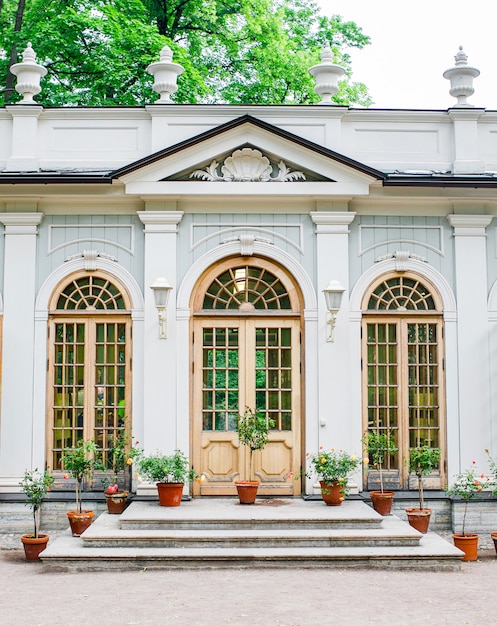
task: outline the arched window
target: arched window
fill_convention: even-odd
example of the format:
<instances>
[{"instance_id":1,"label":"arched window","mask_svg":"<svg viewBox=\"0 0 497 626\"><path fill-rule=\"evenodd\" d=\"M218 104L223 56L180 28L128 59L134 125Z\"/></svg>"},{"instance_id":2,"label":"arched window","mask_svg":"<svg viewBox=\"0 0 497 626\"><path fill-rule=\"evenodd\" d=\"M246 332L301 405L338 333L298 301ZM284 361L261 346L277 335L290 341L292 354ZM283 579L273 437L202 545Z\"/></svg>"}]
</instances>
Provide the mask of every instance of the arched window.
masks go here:
<instances>
[{"instance_id":1,"label":"arched window","mask_svg":"<svg viewBox=\"0 0 497 626\"><path fill-rule=\"evenodd\" d=\"M445 415L442 302L436 290L423 278L410 272L382 278L371 286L363 301L363 324L362 329L363 357L363 389L364 429L390 433L399 451L387 460L387 481L390 488L416 488L415 479L410 481L408 467L409 449L425 445L445 450ZM441 487L443 480L443 461L439 471L428 479L428 484L434 487ZM368 474L369 488L376 488L377 475L371 470Z\"/></svg>"},{"instance_id":2,"label":"arched window","mask_svg":"<svg viewBox=\"0 0 497 626\"><path fill-rule=\"evenodd\" d=\"M112 278L98 272L87 273L81 272L60 285L53 295L50 304L49 327L48 414L49 429L47 458L50 469L55 472L63 469L61 465L61 458L65 449L77 444L80 440L93 439L102 451L103 461L108 469L112 469L113 453L113 443L121 432L131 432L131 388L130 381L131 331L130 302L126 290Z\"/></svg>"}]
</instances>

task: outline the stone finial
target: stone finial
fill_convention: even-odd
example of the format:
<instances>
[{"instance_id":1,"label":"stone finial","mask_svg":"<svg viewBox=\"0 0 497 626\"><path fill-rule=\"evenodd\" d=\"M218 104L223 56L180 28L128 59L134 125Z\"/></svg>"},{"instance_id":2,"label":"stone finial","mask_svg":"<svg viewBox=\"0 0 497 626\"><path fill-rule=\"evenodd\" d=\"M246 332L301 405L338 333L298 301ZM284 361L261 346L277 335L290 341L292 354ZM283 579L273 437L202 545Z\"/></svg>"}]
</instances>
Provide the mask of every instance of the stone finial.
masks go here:
<instances>
[{"instance_id":1,"label":"stone finial","mask_svg":"<svg viewBox=\"0 0 497 626\"><path fill-rule=\"evenodd\" d=\"M15 64L10 67L10 72L17 77L17 83L15 87L16 91L24 97L20 102L22 104L36 104L33 97L41 91L40 84L40 79L46 75L47 71L44 67L36 63L36 55L30 42L22 54L23 62Z\"/></svg>"},{"instance_id":2,"label":"stone finial","mask_svg":"<svg viewBox=\"0 0 497 626\"><path fill-rule=\"evenodd\" d=\"M160 96L159 100L155 103L159 104L166 103L171 103L170 96L178 90L177 77L183 73L184 69L180 64L172 62L172 58L173 54L171 49L167 45L160 51L160 61L151 64L147 67L147 71L154 76L154 81L153 88Z\"/></svg>"},{"instance_id":3,"label":"stone finial","mask_svg":"<svg viewBox=\"0 0 497 626\"><path fill-rule=\"evenodd\" d=\"M327 43L322 52L320 64L313 66L309 69L310 74L314 76L316 80L316 85L314 91L321 96L322 100L319 104L332 104L331 97L338 92L338 83L339 79L345 72L344 68L333 63L333 54L329 43Z\"/></svg>"},{"instance_id":4,"label":"stone finial","mask_svg":"<svg viewBox=\"0 0 497 626\"><path fill-rule=\"evenodd\" d=\"M449 91L450 95L458 99L454 107L472 107L473 105L468 103L466 99L474 93L473 83L473 79L479 76L480 71L474 67L468 66L467 61L468 58L464 51L462 46L459 46L459 50L455 56L455 66L447 70L443 73L443 77L451 81L451 87Z\"/></svg>"}]
</instances>

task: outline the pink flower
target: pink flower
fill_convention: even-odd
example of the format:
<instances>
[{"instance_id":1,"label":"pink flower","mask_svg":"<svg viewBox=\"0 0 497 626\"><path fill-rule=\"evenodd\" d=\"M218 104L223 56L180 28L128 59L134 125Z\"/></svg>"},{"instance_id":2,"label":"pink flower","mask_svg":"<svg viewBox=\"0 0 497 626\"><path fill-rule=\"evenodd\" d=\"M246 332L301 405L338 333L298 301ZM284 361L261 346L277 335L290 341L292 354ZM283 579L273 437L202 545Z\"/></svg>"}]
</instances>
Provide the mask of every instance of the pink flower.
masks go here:
<instances>
[{"instance_id":1,"label":"pink flower","mask_svg":"<svg viewBox=\"0 0 497 626\"><path fill-rule=\"evenodd\" d=\"M474 465L476 465L476 461L473 460L472 463Z\"/></svg>"},{"instance_id":2,"label":"pink flower","mask_svg":"<svg viewBox=\"0 0 497 626\"><path fill-rule=\"evenodd\" d=\"M66 472L63 476L64 479L69 479L69 476Z\"/></svg>"}]
</instances>

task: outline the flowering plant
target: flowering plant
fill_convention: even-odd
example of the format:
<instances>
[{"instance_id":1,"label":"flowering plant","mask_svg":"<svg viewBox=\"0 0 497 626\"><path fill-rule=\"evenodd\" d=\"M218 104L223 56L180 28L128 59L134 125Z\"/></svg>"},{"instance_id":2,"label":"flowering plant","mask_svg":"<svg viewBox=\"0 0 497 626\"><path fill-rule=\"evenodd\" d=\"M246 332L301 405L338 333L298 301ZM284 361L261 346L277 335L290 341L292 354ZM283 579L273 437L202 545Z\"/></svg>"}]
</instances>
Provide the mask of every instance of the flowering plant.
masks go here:
<instances>
[{"instance_id":1,"label":"flowering plant","mask_svg":"<svg viewBox=\"0 0 497 626\"><path fill-rule=\"evenodd\" d=\"M194 469L189 467L189 461L185 454L179 450L175 450L172 454L168 455L158 451L149 455L144 455L143 450L135 449L134 458L137 460L138 472L151 482L172 483L184 483L190 480L194 480L197 475Z\"/></svg>"},{"instance_id":2,"label":"flowering plant","mask_svg":"<svg viewBox=\"0 0 497 626\"><path fill-rule=\"evenodd\" d=\"M54 480L48 471L41 472L37 468L32 471L26 470L23 478L19 484L27 498L27 504L31 506L33 511L34 530L33 537L37 539L39 530L39 511L43 499Z\"/></svg>"},{"instance_id":3,"label":"flowering plant","mask_svg":"<svg viewBox=\"0 0 497 626\"><path fill-rule=\"evenodd\" d=\"M493 457L492 458L488 449L484 450L487 454L490 471L492 475L492 481L489 480L489 485L492 489L492 494L497 496L497 461Z\"/></svg>"},{"instance_id":4,"label":"flowering plant","mask_svg":"<svg viewBox=\"0 0 497 626\"><path fill-rule=\"evenodd\" d=\"M118 483L119 474L124 471L125 468L132 463L133 452L129 450L132 437L124 428L120 428L116 433L108 446L107 453L107 468L111 470L111 475L102 477L102 483L104 487L104 493L111 494L120 491Z\"/></svg>"},{"instance_id":5,"label":"flowering plant","mask_svg":"<svg viewBox=\"0 0 497 626\"><path fill-rule=\"evenodd\" d=\"M484 474L478 474L475 466L477 462L473 461L471 469L467 469L463 472L456 475L452 486L446 490L448 495L460 497L465 502L462 524L462 535L465 536L465 525L468 502L473 499L479 496L488 481Z\"/></svg>"},{"instance_id":6,"label":"flowering plant","mask_svg":"<svg viewBox=\"0 0 497 626\"><path fill-rule=\"evenodd\" d=\"M329 451L324 451L321 446L319 453L308 456L310 463L319 479L328 485L335 483L340 484L342 493L346 492L348 476L361 465L362 459L353 454L340 450L336 450L333 448Z\"/></svg>"}]
</instances>

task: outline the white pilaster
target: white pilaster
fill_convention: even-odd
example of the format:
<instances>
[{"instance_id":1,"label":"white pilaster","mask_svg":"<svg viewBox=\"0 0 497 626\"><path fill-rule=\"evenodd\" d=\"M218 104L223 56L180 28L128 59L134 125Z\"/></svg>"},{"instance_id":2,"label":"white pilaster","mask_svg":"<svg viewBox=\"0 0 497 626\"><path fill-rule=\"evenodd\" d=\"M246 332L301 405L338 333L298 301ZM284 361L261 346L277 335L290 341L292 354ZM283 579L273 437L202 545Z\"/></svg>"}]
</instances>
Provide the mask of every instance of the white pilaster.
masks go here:
<instances>
[{"instance_id":1,"label":"white pilaster","mask_svg":"<svg viewBox=\"0 0 497 626\"><path fill-rule=\"evenodd\" d=\"M489 447L491 434L490 421L490 375L488 334L486 228L492 220L492 216L466 215L451 215L447 218L454 229L455 245L455 277L457 304L457 315L459 416L460 470L469 467L472 461L477 461L482 468L485 462L485 449ZM455 426L453 421L457 419L456 415L448 414L447 418L449 435Z\"/></svg>"},{"instance_id":2,"label":"white pilaster","mask_svg":"<svg viewBox=\"0 0 497 626\"><path fill-rule=\"evenodd\" d=\"M307 432L307 450L312 453L318 451L319 447L344 449L350 452L361 453L361 415L351 415L349 369L350 349L349 307L349 226L355 217L355 212L323 212L311 212L311 217L316 226L316 252L317 274L318 308L318 330L316 348L318 356L318 412L316 419L319 425L316 437L312 431ZM331 280L338 280L345 289L334 333L334 342L326 342L326 320L327 314L324 297L322 291ZM308 423L311 417L308 413Z\"/></svg>"},{"instance_id":3,"label":"white pilaster","mask_svg":"<svg viewBox=\"0 0 497 626\"><path fill-rule=\"evenodd\" d=\"M33 364L34 342L34 311L36 280L36 255L38 227L43 217L43 213L0 213L0 221L5 227L4 292L3 336L2 345L2 385L0 435L0 485L2 489L18 491L18 482L25 470L33 467L34 454L33 445L33 406L34 372Z\"/></svg>"},{"instance_id":4,"label":"white pilaster","mask_svg":"<svg viewBox=\"0 0 497 626\"><path fill-rule=\"evenodd\" d=\"M484 114L484 109L464 109L452 108L448 113L453 123L454 145L454 153L453 170L455 174L472 174L484 172L485 168L484 162L479 158L478 139L478 120Z\"/></svg>"},{"instance_id":5,"label":"white pilaster","mask_svg":"<svg viewBox=\"0 0 497 626\"><path fill-rule=\"evenodd\" d=\"M177 395L177 372L176 367L177 335L176 331L177 237L178 225L184 213L176 211L153 211L139 212L138 215L145 227L144 290L144 370L143 439L142 443L146 452L162 451L168 453L179 447L188 452L178 443L178 421L188 420L188 415L179 416L176 411ZM165 277L173 289L169 300L167 313L168 339L159 339L159 321L153 292L150 287L158 277Z\"/></svg>"},{"instance_id":6,"label":"white pilaster","mask_svg":"<svg viewBox=\"0 0 497 626\"><path fill-rule=\"evenodd\" d=\"M37 171L39 167L38 142L38 119L43 110L43 106L33 105L18 105L16 106L7 106L6 110L11 114L13 122L12 133L12 143L11 156L7 162L6 171Z\"/></svg>"}]
</instances>

